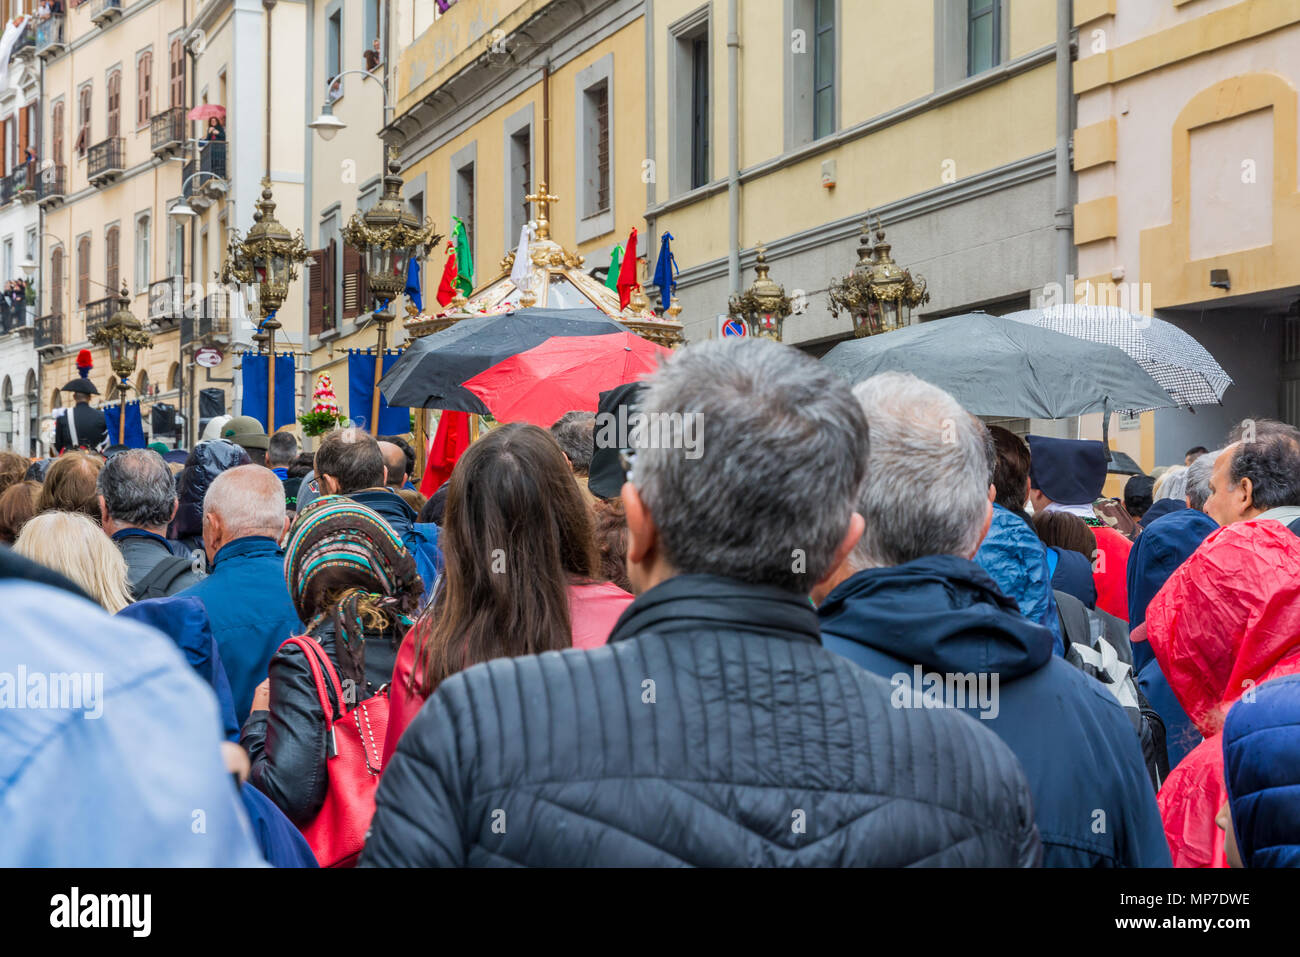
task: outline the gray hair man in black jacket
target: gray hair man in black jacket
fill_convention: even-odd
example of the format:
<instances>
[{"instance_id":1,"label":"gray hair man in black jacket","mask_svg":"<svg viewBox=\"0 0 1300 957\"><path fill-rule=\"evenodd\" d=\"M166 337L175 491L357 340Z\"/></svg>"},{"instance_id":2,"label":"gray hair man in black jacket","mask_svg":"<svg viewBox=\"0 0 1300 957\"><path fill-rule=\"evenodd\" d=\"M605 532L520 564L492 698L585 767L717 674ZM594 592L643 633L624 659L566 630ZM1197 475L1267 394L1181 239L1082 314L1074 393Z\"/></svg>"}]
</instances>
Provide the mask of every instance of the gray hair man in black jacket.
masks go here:
<instances>
[{"instance_id":1,"label":"gray hair man in black jacket","mask_svg":"<svg viewBox=\"0 0 1300 957\"><path fill-rule=\"evenodd\" d=\"M847 384L792 348L758 340L705 342L681 350L653 376L632 414L596 426L596 445L619 441L630 470L622 494L628 515L628 573L640 597L624 612L605 647L490 661L443 681L405 733L382 776L364 866L490 865L607 866L915 865L1031 866L1041 855L1027 784L1011 751L975 720L953 711L894 706L889 683L821 648L810 592L852 549L864 529L854 503L867 466L867 424Z\"/></svg>"}]
</instances>

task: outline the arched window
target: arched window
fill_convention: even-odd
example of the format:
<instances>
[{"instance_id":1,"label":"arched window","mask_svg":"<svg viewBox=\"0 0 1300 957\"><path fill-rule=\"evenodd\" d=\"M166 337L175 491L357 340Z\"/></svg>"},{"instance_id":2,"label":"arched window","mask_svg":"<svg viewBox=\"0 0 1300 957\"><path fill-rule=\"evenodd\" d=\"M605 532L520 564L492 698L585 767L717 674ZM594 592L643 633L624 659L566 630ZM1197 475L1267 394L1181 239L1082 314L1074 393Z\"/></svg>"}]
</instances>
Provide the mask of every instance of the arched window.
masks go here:
<instances>
[{"instance_id":1,"label":"arched window","mask_svg":"<svg viewBox=\"0 0 1300 957\"><path fill-rule=\"evenodd\" d=\"M110 295L116 295L119 289L119 249L120 229L117 225L109 227L106 233L106 285Z\"/></svg>"},{"instance_id":2,"label":"arched window","mask_svg":"<svg viewBox=\"0 0 1300 957\"><path fill-rule=\"evenodd\" d=\"M62 392L57 388L52 391L51 400L51 410L63 407L62 398Z\"/></svg>"},{"instance_id":3,"label":"arched window","mask_svg":"<svg viewBox=\"0 0 1300 957\"><path fill-rule=\"evenodd\" d=\"M137 116L136 123L137 127L149 124L151 117L152 87L152 52L145 52L140 57L137 64Z\"/></svg>"},{"instance_id":4,"label":"arched window","mask_svg":"<svg viewBox=\"0 0 1300 957\"><path fill-rule=\"evenodd\" d=\"M56 247L51 253L51 281L50 290L51 300L48 312L53 315L63 315L64 252L62 247Z\"/></svg>"},{"instance_id":5,"label":"arched window","mask_svg":"<svg viewBox=\"0 0 1300 957\"><path fill-rule=\"evenodd\" d=\"M7 375L3 381L3 386L0 392L0 400L4 412L8 414L4 415L4 426L3 433L6 438L6 447L11 449L13 444L14 427L13 406L13 388L11 378Z\"/></svg>"},{"instance_id":6,"label":"arched window","mask_svg":"<svg viewBox=\"0 0 1300 957\"><path fill-rule=\"evenodd\" d=\"M25 395L28 417L28 428L27 432L29 449L28 454L34 457L39 454L38 444L39 422L39 399L37 389L37 378L34 370L29 370L26 377Z\"/></svg>"},{"instance_id":7,"label":"arched window","mask_svg":"<svg viewBox=\"0 0 1300 957\"><path fill-rule=\"evenodd\" d=\"M77 298L77 305L82 308L89 300L90 247L91 247L90 237L84 236L78 240L77 251L77 273L78 277Z\"/></svg>"},{"instance_id":8,"label":"arched window","mask_svg":"<svg viewBox=\"0 0 1300 957\"><path fill-rule=\"evenodd\" d=\"M181 380L181 367L179 361L172 364L168 374L168 389L179 391L182 385Z\"/></svg>"},{"instance_id":9,"label":"arched window","mask_svg":"<svg viewBox=\"0 0 1300 957\"><path fill-rule=\"evenodd\" d=\"M139 373L137 381L137 395L142 398L148 396L150 386L148 372L142 369Z\"/></svg>"},{"instance_id":10,"label":"arched window","mask_svg":"<svg viewBox=\"0 0 1300 957\"><path fill-rule=\"evenodd\" d=\"M109 75L107 83L107 100L108 134L109 139L120 137L121 133L121 70L115 70Z\"/></svg>"}]
</instances>

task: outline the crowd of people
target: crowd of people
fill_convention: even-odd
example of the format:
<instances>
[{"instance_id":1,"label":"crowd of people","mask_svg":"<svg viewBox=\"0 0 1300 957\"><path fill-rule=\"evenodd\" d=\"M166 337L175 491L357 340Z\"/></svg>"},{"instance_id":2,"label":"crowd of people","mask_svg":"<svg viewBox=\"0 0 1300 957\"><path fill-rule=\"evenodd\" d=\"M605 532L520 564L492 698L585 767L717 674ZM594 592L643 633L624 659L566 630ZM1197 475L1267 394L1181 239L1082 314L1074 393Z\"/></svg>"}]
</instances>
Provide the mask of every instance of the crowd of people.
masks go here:
<instances>
[{"instance_id":1,"label":"crowd of people","mask_svg":"<svg viewBox=\"0 0 1300 957\"><path fill-rule=\"evenodd\" d=\"M701 422L702 441L688 450L662 432L609 441L593 412L569 412L551 427L498 425L473 442L434 496L419 495L415 451L405 439L340 428L303 454L295 436L238 416L187 453L114 448L37 461L0 453L0 576L9 622L2 659L26 678L0 677L0 762L18 770L0 783L4 864L365 866L666 865L1300 867L1300 430L1275 421L1245 420L1215 450L1191 449L1182 465L1129 479L1121 499L1104 497L1109 455L1101 442L1028 435L984 424L939 387L893 372L850 386L797 350L762 340L688 345L643 382L605 397L599 416L631 409L657 423Z\"/></svg>"}]
</instances>

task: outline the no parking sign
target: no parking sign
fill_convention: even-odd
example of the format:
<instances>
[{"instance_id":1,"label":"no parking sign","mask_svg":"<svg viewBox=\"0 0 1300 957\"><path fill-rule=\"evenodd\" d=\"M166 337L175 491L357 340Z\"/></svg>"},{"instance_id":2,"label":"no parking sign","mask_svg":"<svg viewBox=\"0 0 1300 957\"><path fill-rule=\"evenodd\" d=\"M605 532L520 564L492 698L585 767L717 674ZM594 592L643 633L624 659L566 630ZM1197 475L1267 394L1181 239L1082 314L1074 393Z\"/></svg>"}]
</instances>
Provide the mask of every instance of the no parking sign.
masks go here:
<instances>
[{"instance_id":1,"label":"no parking sign","mask_svg":"<svg viewBox=\"0 0 1300 957\"><path fill-rule=\"evenodd\" d=\"M744 337L748 336L748 330L746 325L743 320L734 317L724 316L719 316L719 336L723 338Z\"/></svg>"}]
</instances>

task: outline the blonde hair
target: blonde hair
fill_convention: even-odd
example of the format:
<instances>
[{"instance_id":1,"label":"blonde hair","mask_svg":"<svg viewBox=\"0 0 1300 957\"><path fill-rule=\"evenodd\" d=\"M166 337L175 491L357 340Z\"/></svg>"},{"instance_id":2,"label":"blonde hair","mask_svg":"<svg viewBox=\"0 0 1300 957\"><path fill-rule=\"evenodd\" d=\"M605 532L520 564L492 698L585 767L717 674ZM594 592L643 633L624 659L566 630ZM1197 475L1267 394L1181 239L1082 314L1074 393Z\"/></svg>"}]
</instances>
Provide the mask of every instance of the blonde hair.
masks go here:
<instances>
[{"instance_id":1,"label":"blonde hair","mask_svg":"<svg viewBox=\"0 0 1300 957\"><path fill-rule=\"evenodd\" d=\"M17 553L65 576L80 587L110 613L114 614L132 602L128 588L127 565L117 546L106 536L101 528L84 514L65 511L51 511L34 517L24 524L13 547Z\"/></svg>"}]
</instances>

